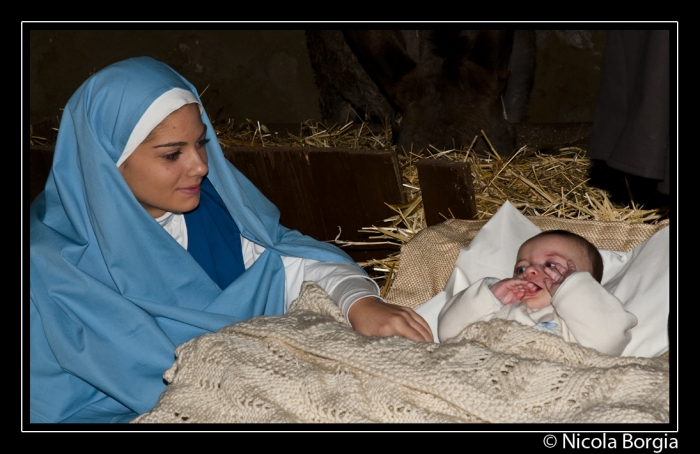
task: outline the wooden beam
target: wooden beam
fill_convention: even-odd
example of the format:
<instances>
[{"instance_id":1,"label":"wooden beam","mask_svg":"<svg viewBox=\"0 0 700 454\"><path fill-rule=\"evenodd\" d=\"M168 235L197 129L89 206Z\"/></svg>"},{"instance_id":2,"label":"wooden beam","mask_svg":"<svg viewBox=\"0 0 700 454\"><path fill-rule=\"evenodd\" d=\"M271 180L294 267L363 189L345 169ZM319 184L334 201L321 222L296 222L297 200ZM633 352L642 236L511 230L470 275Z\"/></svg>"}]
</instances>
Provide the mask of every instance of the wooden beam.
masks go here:
<instances>
[{"instance_id":1,"label":"wooden beam","mask_svg":"<svg viewBox=\"0 0 700 454\"><path fill-rule=\"evenodd\" d=\"M450 218L463 219L476 219L477 212L472 177L469 163L430 159L422 159L416 162L423 201L426 222L428 226L439 224Z\"/></svg>"},{"instance_id":2,"label":"wooden beam","mask_svg":"<svg viewBox=\"0 0 700 454\"><path fill-rule=\"evenodd\" d=\"M366 242L370 239L358 231L364 227L370 227L395 214L386 204L399 204L405 202L397 156L394 150L362 150L338 148L284 147L229 147L224 150L225 157L231 162L280 209L282 224L322 241L334 240L340 234L339 240L358 242ZM398 248L384 245L343 247L357 261L384 258Z\"/></svg>"}]
</instances>

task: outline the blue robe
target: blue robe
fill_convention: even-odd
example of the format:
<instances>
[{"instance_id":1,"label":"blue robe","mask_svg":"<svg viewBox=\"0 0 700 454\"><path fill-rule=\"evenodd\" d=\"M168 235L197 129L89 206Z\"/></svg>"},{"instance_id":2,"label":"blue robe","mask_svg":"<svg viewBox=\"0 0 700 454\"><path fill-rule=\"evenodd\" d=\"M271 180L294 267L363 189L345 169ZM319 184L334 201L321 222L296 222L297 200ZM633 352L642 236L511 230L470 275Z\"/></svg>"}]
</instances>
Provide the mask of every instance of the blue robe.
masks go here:
<instances>
[{"instance_id":1,"label":"blue robe","mask_svg":"<svg viewBox=\"0 0 700 454\"><path fill-rule=\"evenodd\" d=\"M151 409L166 386L161 375L173 364L175 347L195 337L255 316L283 314L284 272L281 256L301 257L328 262L354 262L341 250L279 225L279 211L224 157L205 111L201 117L207 128L208 181L235 223L241 235L267 249L252 266L222 289L192 255L175 241L138 202L115 166L137 122L157 97L174 88L189 90L199 100L195 87L166 65L145 56L116 63L92 75L69 100L62 115L52 166L45 189L30 206L30 295L29 304L30 422L125 422Z\"/></svg>"}]
</instances>

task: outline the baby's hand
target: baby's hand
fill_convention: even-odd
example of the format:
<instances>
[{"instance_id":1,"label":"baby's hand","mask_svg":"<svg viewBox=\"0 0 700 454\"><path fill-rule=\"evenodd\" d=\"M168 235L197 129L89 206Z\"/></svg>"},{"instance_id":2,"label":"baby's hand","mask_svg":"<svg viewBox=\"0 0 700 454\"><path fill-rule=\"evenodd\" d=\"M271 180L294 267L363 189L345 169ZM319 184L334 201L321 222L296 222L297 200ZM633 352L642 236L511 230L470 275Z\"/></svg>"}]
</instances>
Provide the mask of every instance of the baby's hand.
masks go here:
<instances>
[{"instance_id":1,"label":"baby's hand","mask_svg":"<svg viewBox=\"0 0 700 454\"><path fill-rule=\"evenodd\" d=\"M533 283L525 280L513 278L508 278L500 281L490 287L491 291L502 304L510 304L520 300L527 291L535 291L538 287Z\"/></svg>"},{"instance_id":2,"label":"baby's hand","mask_svg":"<svg viewBox=\"0 0 700 454\"><path fill-rule=\"evenodd\" d=\"M560 285L565 279L576 271L576 270L573 260L567 260L567 268L559 264L555 264L555 268L544 267L544 272L547 276L543 280L548 292L553 296Z\"/></svg>"}]
</instances>

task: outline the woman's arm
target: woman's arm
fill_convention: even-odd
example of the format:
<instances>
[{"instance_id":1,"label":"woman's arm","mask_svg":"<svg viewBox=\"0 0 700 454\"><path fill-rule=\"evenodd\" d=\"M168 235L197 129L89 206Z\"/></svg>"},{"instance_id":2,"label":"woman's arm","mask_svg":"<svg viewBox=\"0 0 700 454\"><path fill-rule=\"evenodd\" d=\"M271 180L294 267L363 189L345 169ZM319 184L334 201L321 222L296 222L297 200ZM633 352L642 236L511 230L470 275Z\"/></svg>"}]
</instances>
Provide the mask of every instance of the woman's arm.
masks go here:
<instances>
[{"instance_id":1,"label":"woman's arm","mask_svg":"<svg viewBox=\"0 0 700 454\"><path fill-rule=\"evenodd\" d=\"M415 341L432 341L433 337L428 324L422 317L409 308L386 303L379 296L379 286L355 265L346 263L329 263L310 260L284 257L285 271L292 279L297 279L299 288L304 280L314 281L326 291L333 301L337 303L355 331L370 336L383 336L399 335ZM292 291L298 292L296 285Z\"/></svg>"},{"instance_id":2,"label":"woman's arm","mask_svg":"<svg viewBox=\"0 0 700 454\"><path fill-rule=\"evenodd\" d=\"M410 308L389 304L379 297L380 290L376 283L365 274L358 266L348 263L332 263L294 257L282 257L285 270L285 312L298 296L303 282L308 281L316 282L331 298L339 307L350 323L355 331L366 335L383 336L398 335L417 341L432 341L433 337L427 322ZM242 247L245 266L247 268L264 252L264 248L242 237Z\"/></svg>"}]
</instances>

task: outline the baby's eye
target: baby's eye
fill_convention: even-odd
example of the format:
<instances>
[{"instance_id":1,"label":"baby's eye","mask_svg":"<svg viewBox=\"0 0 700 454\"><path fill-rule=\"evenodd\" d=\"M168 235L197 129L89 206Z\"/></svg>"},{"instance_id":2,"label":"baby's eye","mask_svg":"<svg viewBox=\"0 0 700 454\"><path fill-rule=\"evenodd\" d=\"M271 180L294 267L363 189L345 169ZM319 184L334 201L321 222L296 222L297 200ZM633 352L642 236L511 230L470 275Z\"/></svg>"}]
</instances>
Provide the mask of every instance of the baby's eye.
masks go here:
<instances>
[{"instance_id":1,"label":"baby's eye","mask_svg":"<svg viewBox=\"0 0 700 454\"><path fill-rule=\"evenodd\" d=\"M517 275L524 273L525 269L525 267L524 266L520 266L515 268L514 274Z\"/></svg>"},{"instance_id":2,"label":"baby's eye","mask_svg":"<svg viewBox=\"0 0 700 454\"><path fill-rule=\"evenodd\" d=\"M556 269L556 263L552 262L546 262L545 265L545 267L552 268L552 269Z\"/></svg>"}]
</instances>

